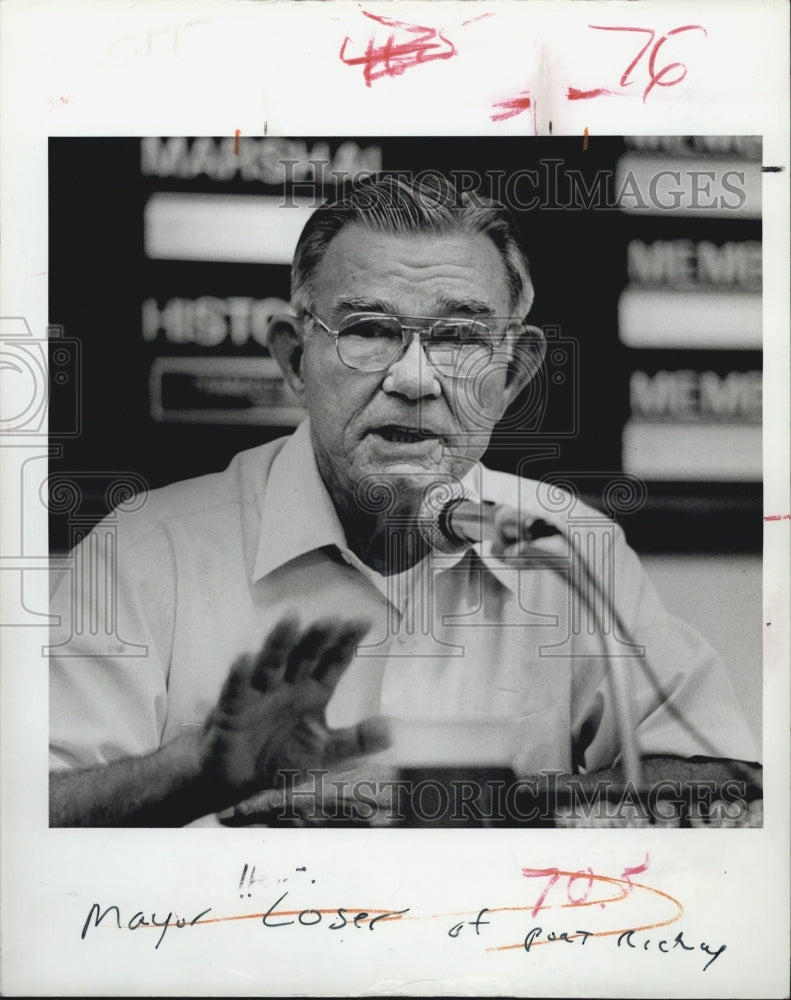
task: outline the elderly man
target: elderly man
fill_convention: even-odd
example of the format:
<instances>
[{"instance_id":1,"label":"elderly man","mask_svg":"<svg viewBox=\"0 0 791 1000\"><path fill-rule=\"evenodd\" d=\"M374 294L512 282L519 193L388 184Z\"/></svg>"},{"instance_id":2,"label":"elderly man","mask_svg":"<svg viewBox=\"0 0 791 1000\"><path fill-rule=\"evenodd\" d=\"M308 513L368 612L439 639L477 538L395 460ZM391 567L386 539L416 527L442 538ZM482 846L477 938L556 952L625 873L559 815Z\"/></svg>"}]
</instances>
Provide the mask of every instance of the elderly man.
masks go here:
<instances>
[{"instance_id":1,"label":"elderly man","mask_svg":"<svg viewBox=\"0 0 791 1000\"><path fill-rule=\"evenodd\" d=\"M117 638L88 635L51 662L51 823L55 825L181 825L236 805L278 786L282 772L301 782L310 769L341 769L387 759L392 732L385 719L410 720L433 735L437 760L471 761L481 724L497 737L491 758L519 775L600 773L638 755L645 776L657 775L656 761L698 758L756 761L758 755L719 660L692 629L669 619L618 528L588 509L588 535L613 572L586 603L567 530L532 543L537 516L553 520L535 482L485 469L479 462L495 424L537 372L542 360L542 333L525 323L534 295L518 232L504 207L465 196L433 176L414 183L381 176L351 189L310 217L297 247L292 272L292 313L273 322L270 348L309 416L294 434L236 456L226 471L151 492L138 512L119 515L116 585L117 633L137 655L118 655ZM485 541L440 538L436 515L443 493L494 505ZM65 632L52 643L66 642L75 597L66 579L54 600ZM604 600L594 628L577 628L578 619ZM610 615L622 635L602 626Z\"/></svg>"}]
</instances>

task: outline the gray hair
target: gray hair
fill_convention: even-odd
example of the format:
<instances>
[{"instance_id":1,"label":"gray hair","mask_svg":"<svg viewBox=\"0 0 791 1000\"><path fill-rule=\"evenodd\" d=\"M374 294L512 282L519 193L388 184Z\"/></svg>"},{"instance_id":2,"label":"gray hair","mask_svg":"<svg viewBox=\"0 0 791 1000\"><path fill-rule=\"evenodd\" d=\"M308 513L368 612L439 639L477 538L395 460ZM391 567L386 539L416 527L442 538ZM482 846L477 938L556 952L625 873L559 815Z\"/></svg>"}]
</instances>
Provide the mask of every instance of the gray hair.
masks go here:
<instances>
[{"instance_id":1,"label":"gray hair","mask_svg":"<svg viewBox=\"0 0 791 1000\"><path fill-rule=\"evenodd\" d=\"M499 202L460 190L447 177L435 172L425 172L413 178L390 174L371 175L359 182L345 186L336 198L319 207L308 220L298 241L291 272L291 298L293 307L299 311L311 308L316 273L321 260L332 239L348 224L361 224L373 231L395 234L427 233L441 235L463 232L474 232L486 234L497 247L505 268L513 315L524 319L532 306L533 294L528 261L516 222L509 210Z\"/></svg>"}]
</instances>

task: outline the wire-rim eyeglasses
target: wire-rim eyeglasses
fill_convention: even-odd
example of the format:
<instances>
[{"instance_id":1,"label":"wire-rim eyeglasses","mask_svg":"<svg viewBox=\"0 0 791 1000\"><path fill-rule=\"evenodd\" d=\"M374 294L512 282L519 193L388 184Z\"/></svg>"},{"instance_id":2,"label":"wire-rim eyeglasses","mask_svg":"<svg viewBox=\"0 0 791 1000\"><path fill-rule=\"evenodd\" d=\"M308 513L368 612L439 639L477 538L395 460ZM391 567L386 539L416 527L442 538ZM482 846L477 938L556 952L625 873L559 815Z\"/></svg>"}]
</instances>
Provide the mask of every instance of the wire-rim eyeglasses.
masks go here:
<instances>
[{"instance_id":1,"label":"wire-rim eyeglasses","mask_svg":"<svg viewBox=\"0 0 791 1000\"><path fill-rule=\"evenodd\" d=\"M385 371L405 355L414 335L418 333L430 364L441 374L456 378L468 378L480 375L512 330L520 336L529 334L540 342L544 339L541 330L528 325L521 319L513 317L486 317L486 321L472 317L422 317L370 312L353 312L343 318L337 329L333 329L311 310L305 308L304 313L334 340L338 357L345 366L353 370L369 373ZM494 333L488 325L493 322L505 324L500 334Z\"/></svg>"}]
</instances>

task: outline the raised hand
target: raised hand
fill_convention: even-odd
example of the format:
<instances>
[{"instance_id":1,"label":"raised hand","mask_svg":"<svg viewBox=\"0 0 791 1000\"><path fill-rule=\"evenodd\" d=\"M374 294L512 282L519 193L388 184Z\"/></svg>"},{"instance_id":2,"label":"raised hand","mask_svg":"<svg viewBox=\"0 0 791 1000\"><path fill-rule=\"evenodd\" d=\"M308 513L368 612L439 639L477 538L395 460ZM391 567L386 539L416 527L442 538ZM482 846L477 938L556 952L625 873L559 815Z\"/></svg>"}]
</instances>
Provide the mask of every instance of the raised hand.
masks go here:
<instances>
[{"instance_id":1,"label":"raised hand","mask_svg":"<svg viewBox=\"0 0 791 1000\"><path fill-rule=\"evenodd\" d=\"M278 770L297 770L299 781L309 770L333 765L387 748L389 741L385 719L372 718L345 729L330 730L325 723L325 709L337 684L369 626L367 622L324 619L302 630L294 616L282 620L273 630L257 655L243 655L234 662L217 704L207 720L199 742L200 769L205 779L211 782L221 807L278 784Z\"/></svg>"}]
</instances>

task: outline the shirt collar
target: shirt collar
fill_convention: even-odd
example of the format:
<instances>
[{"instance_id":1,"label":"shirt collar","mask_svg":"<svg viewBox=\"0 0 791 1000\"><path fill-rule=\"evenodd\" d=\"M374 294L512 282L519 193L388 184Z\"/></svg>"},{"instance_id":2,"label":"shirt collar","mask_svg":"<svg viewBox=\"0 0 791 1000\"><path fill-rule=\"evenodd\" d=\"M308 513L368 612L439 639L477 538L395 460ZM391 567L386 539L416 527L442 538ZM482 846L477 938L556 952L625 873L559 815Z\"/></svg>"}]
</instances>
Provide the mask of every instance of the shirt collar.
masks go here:
<instances>
[{"instance_id":1,"label":"shirt collar","mask_svg":"<svg viewBox=\"0 0 791 1000\"><path fill-rule=\"evenodd\" d=\"M296 429L273 461L262 502L262 523L252 578L254 583L293 559L326 546L335 546L342 553L349 553L344 531L318 469L312 444L309 421L305 419ZM503 572L499 562L487 554L488 545L474 545L472 549L486 568L510 590L514 590L517 582L514 572ZM461 481L467 495L475 499L486 498L484 478L485 467L478 462ZM441 557L441 562L448 567L459 563L468 550L460 549L457 554Z\"/></svg>"},{"instance_id":2,"label":"shirt collar","mask_svg":"<svg viewBox=\"0 0 791 1000\"><path fill-rule=\"evenodd\" d=\"M305 420L298 427L273 461L262 504L262 524L253 572L253 582L299 556L327 545L346 546L345 535L330 497L320 476L312 446L309 421Z\"/></svg>"}]
</instances>

